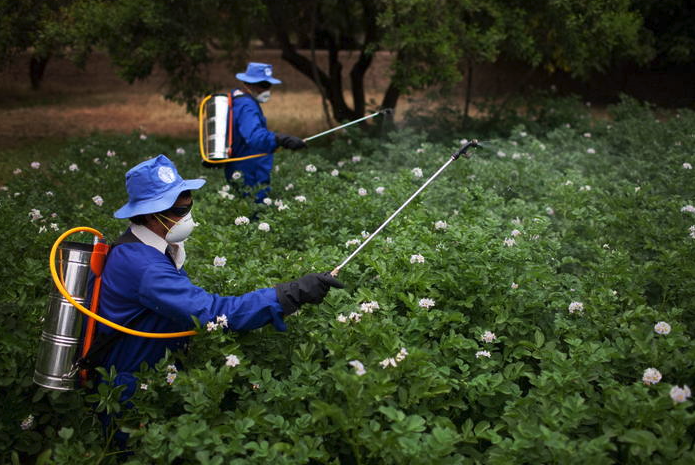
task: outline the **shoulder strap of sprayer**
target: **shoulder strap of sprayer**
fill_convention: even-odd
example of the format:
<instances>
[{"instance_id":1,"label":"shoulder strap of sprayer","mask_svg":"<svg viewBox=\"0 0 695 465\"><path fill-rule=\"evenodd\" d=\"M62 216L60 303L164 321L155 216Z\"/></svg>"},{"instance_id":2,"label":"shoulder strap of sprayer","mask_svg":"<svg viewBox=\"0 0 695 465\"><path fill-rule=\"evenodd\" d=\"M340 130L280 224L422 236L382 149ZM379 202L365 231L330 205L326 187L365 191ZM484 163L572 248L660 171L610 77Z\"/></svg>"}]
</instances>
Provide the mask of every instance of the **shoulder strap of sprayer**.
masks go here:
<instances>
[{"instance_id":1,"label":"shoulder strap of sprayer","mask_svg":"<svg viewBox=\"0 0 695 465\"><path fill-rule=\"evenodd\" d=\"M113 346L117 342L125 336L125 333L118 331L114 331L108 334L97 334L93 343L86 354L75 362L76 366L81 369L91 370L102 364L106 356ZM109 253L118 245L137 242L142 243L142 241L135 236L129 228L110 247ZM126 323L126 326L131 327L140 322L146 316L148 312L144 311L134 317Z\"/></svg>"}]
</instances>

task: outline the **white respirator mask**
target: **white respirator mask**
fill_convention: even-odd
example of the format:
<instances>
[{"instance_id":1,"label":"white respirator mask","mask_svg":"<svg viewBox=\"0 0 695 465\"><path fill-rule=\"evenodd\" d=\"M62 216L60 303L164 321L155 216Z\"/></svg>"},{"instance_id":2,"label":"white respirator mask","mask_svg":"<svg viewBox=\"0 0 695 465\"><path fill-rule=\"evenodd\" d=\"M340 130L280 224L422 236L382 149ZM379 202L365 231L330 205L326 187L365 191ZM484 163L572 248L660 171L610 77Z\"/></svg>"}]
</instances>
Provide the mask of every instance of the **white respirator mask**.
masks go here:
<instances>
[{"instance_id":1,"label":"white respirator mask","mask_svg":"<svg viewBox=\"0 0 695 465\"><path fill-rule=\"evenodd\" d=\"M271 95L271 91L270 90L266 90L256 95L255 99L260 103L265 103L270 99Z\"/></svg>"},{"instance_id":2,"label":"white respirator mask","mask_svg":"<svg viewBox=\"0 0 695 465\"><path fill-rule=\"evenodd\" d=\"M167 228L168 231L165 237L165 240L170 243L174 243L181 242L188 238L192 232L195 226L195 222L193 220L191 211L174 224L171 228ZM166 227L166 225L160 220L159 221ZM163 218L170 219L165 217Z\"/></svg>"}]
</instances>

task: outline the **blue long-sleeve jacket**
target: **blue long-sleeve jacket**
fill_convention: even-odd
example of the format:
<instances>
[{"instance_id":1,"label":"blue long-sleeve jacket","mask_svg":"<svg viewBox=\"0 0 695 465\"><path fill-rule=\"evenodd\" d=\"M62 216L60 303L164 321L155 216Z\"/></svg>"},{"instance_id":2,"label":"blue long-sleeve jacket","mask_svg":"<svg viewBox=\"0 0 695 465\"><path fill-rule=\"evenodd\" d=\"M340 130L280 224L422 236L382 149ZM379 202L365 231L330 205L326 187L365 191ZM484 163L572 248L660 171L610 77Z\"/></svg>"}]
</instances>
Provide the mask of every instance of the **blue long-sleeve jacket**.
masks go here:
<instances>
[{"instance_id":1,"label":"blue long-sleeve jacket","mask_svg":"<svg viewBox=\"0 0 695 465\"><path fill-rule=\"evenodd\" d=\"M193 326L192 316L198 318L203 325L223 315L227 317L229 328L235 331L251 330L270 323L279 331L286 331L282 309L272 288L260 289L237 297L212 294L192 284L183 268L178 269L168 257L154 247L138 242L129 242L115 246L110 252L103 272L98 314L116 323L142 331L153 332L175 332L191 330ZM138 371L142 361L152 366L163 357L167 348L175 350L183 345L188 338L162 339L146 338L124 334L114 345L104 362L106 369L113 365L119 373L115 384L127 384L124 399L132 395L136 381L131 373ZM99 334L108 334L116 330L99 323ZM135 325L128 324L137 318Z\"/></svg>"},{"instance_id":2,"label":"blue long-sleeve jacket","mask_svg":"<svg viewBox=\"0 0 695 465\"><path fill-rule=\"evenodd\" d=\"M232 150L234 158L263 153L269 153L265 156L225 164L225 176L230 179L234 171L241 171L244 176L244 184L250 186L261 184L269 184L274 158L273 153L277 147L275 133L267 129L267 121L258 102L248 94L242 94L236 89L231 92L236 95L233 99L233 141Z\"/></svg>"}]
</instances>

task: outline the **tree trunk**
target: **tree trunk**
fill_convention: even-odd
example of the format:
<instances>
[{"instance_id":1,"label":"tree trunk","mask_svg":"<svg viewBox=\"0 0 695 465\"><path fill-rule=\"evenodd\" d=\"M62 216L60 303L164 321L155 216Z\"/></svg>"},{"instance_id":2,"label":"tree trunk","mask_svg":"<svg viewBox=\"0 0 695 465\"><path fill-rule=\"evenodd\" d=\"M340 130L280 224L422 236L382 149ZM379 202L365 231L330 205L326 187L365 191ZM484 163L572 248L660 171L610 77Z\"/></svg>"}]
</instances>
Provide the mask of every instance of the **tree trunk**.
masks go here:
<instances>
[{"instance_id":1,"label":"tree trunk","mask_svg":"<svg viewBox=\"0 0 695 465\"><path fill-rule=\"evenodd\" d=\"M32 56L30 60L29 67L29 71L31 86L32 90L39 90L45 70L49 61L50 57L46 57Z\"/></svg>"},{"instance_id":2,"label":"tree trunk","mask_svg":"<svg viewBox=\"0 0 695 465\"><path fill-rule=\"evenodd\" d=\"M466 91L464 113L464 118L468 120L472 91L472 85L473 63L469 58L467 65L468 64L467 82Z\"/></svg>"}]
</instances>

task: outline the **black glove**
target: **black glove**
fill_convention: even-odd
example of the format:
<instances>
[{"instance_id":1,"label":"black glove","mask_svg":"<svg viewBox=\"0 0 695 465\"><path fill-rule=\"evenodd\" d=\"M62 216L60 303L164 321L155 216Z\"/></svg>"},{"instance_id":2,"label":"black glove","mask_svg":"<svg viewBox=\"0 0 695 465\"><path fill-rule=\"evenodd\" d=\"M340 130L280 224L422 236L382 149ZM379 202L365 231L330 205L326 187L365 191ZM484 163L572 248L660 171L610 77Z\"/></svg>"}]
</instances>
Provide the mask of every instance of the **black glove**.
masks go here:
<instances>
[{"instance_id":1,"label":"black glove","mask_svg":"<svg viewBox=\"0 0 695 465\"><path fill-rule=\"evenodd\" d=\"M217 169L225 167L223 163L210 163L204 160L202 162L202 166L209 168Z\"/></svg>"},{"instance_id":2,"label":"black glove","mask_svg":"<svg viewBox=\"0 0 695 465\"><path fill-rule=\"evenodd\" d=\"M276 133L276 142L279 146L293 150L301 149L306 147L306 143L301 139L294 136Z\"/></svg>"},{"instance_id":3,"label":"black glove","mask_svg":"<svg viewBox=\"0 0 695 465\"><path fill-rule=\"evenodd\" d=\"M327 272L323 273L312 273L304 276L294 281L279 284L275 286L276 294L286 316L296 312L303 303L312 303L316 304L322 302L331 287L340 288L344 288L344 284L337 280Z\"/></svg>"}]
</instances>

